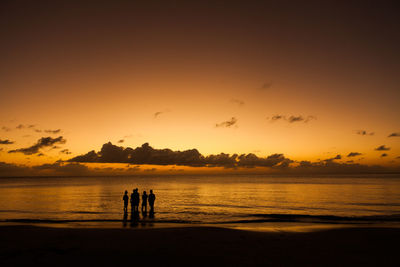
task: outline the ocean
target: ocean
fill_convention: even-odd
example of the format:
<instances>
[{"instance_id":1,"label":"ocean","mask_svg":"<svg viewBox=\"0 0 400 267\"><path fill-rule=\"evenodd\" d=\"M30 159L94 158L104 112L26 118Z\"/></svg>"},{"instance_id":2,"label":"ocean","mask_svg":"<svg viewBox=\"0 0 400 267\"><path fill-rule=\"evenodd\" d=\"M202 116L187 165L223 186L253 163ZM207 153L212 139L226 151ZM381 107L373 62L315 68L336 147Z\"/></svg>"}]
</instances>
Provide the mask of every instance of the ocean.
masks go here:
<instances>
[{"instance_id":1,"label":"ocean","mask_svg":"<svg viewBox=\"0 0 400 267\"><path fill-rule=\"evenodd\" d=\"M387 223L396 224L400 223L400 175L366 175L338 176L286 177L266 175L256 175L204 176L199 175L159 176L144 176L120 177L48 177L22 178L0 178L0 224L18 223L68 225L72 227L80 227L93 225L100 226L112 225L116 227L132 226L130 207L128 217L124 217L122 196L126 189L130 193L137 187L141 193L153 189L156 196L154 219L145 214L139 213L138 225L161 225L169 223L179 224L244 225L259 227L273 223L286 223L353 224Z\"/></svg>"}]
</instances>

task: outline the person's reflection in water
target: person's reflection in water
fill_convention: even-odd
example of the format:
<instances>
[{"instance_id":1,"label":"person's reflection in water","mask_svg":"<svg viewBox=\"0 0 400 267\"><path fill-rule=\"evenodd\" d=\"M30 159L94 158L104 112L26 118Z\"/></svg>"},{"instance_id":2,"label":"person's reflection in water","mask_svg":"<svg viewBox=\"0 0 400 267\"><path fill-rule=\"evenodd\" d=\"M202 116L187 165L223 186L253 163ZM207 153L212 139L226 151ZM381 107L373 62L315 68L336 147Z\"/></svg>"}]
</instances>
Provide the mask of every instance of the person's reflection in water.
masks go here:
<instances>
[{"instance_id":1,"label":"person's reflection in water","mask_svg":"<svg viewBox=\"0 0 400 267\"><path fill-rule=\"evenodd\" d=\"M127 226L128 212L126 211L127 212L124 211L123 223L123 227L126 227Z\"/></svg>"},{"instance_id":2,"label":"person's reflection in water","mask_svg":"<svg viewBox=\"0 0 400 267\"><path fill-rule=\"evenodd\" d=\"M138 226L139 218L139 212L134 210L134 208L131 213L131 222L130 226L132 227L136 227Z\"/></svg>"}]
</instances>

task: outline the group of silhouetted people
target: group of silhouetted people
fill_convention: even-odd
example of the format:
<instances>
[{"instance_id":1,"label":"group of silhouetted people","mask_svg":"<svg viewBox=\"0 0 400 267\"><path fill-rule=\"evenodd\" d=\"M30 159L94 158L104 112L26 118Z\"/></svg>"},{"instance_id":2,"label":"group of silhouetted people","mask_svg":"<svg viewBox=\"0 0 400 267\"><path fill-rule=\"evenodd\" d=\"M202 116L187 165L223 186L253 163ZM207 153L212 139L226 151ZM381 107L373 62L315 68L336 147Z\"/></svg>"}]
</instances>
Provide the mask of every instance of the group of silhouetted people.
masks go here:
<instances>
[{"instance_id":1,"label":"group of silhouetted people","mask_svg":"<svg viewBox=\"0 0 400 267\"><path fill-rule=\"evenodd\" d=\"M149 204L150 208L150 213L154 213L154 203L156 198L155 195L151 189L149 194L146 193L146 191L143 191L142 198L142 204L141 211L145 213L147 213L147 204ZM140 196L137 188L133 190L133 191L130 198L131 208L131 209L133 213L139 213ZM124 213L128 213L128 206L129 200L128 191L125 191L125 193L123 197L124 205Z\"/></svg>"}]
</instances>

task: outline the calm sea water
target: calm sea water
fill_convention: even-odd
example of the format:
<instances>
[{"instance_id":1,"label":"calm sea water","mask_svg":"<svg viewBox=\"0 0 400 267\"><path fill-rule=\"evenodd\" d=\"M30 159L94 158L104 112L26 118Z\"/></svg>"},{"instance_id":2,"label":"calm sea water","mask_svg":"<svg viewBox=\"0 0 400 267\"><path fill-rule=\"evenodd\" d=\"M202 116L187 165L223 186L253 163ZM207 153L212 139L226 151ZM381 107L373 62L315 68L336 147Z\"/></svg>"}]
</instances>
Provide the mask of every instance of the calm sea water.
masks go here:
<instances>
[{"instance_id":1,"label":"calm sea water","mask_svg":"<svg viewBox=\"0 0 400 267\"><path fill-rule=\"evenodd\" d=\"M281 177L259 176L200 176L112 177L26 178L0 178L0 222L33 222L37 221L56 222L95 222L119 221L123 220L123 205L122 198L124 190L132 191L136 186L140 191L153 189L156 197L154 222L211 223L235 223L285 221L326 221L330 222L369 221L385 221L400 222L400 176L369 175L371 176L321 177Z\"/></svg>"}]
</instances>

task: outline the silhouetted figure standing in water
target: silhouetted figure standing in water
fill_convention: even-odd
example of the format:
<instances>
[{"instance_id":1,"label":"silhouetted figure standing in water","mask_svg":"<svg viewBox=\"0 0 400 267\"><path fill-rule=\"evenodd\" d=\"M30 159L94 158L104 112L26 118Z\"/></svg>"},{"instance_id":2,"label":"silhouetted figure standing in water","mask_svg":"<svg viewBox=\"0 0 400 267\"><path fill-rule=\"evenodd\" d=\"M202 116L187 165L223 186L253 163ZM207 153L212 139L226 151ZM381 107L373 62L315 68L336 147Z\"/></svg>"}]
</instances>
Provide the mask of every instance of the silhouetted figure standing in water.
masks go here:
<instances>
[{"instance_id":1,"label":"silhouetted figure standing in water","mask_svg":"<svg viewBox=\"0 0 400 267\"><path fill-rule=\"evenodd\" d=\"M130 198L131 208L132 213L134 210L134 194L135 190L133 190Z\"/></svg>"},{"instance_id":2,"label":"silhouetted figure standing in water","mask_svg":"<svg viewBox=\"0 0 400 267\"><path fill-rule=\"evenodd\" d=\"M146 212L147 214L147 204L148 196L146 192L147 191L143 191L142 198L142 209L141 207L142 212Z\"/></svg>"},{"instance_id":3,"label":"silhouetted figure standing in water","mask_svg":"<svg viewBox=\"0 0 400 267\"><path fill-rule=\"evenodd\" d=\"M133 192L132 196L133 200L132 199L133 203L133 211L135 212L139 212L138 208L139 206L140 201L140 197L137 187Z\"/></svg>"},{"instance_id":4,"label":"silhouetted figure standing in water","mask_svg":"<svg viewBox=\"0 0 400 267\"><path fill-rule=\"evenodd\" d=\"M125 193L123 197L124 205L124 213L127 213L129 199L128 195L128 191L125 191Z\"/></svg>"},{"instance_id":5,"label":"silhouetted figure standing in water","mask_svg":"<svg viewBox=\"0 0 400 267\"><path fill-rule=\"evenodd\" d=\"M154 193L153 195L153 190L150 190L150 194L148 196L148 200L150 207L150 215L154 214L154 203L156 198Z\"/></svg>"}]
</instances>

